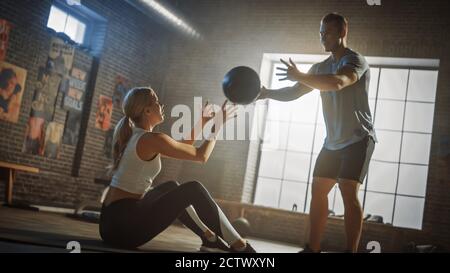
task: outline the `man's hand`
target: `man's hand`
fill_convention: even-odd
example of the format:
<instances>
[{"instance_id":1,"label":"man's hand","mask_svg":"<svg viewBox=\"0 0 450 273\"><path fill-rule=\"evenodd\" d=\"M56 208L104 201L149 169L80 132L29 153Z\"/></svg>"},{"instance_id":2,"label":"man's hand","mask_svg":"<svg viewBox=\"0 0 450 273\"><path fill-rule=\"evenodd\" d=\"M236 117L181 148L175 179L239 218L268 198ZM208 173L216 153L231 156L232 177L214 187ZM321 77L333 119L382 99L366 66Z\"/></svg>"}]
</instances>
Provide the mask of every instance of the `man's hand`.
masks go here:
<instances>
[{"instance_id":1,"label":"man's hand","mask_svg":"<svg viewBox=\"0 0 450 273\"><path fill-rule=\"evenodd\" d=\"M289 80L294 81L298 81L298 79L301 74L301 73L298 69L295 63L289 57L289 62L291 63L288 63L282 59L279 60L288 68L285 68L277 67L278 70L283 71L283 72L278 73L275 75L280 76L285 78L281 78L280 81Z\"/></svg>"}]
</instances>

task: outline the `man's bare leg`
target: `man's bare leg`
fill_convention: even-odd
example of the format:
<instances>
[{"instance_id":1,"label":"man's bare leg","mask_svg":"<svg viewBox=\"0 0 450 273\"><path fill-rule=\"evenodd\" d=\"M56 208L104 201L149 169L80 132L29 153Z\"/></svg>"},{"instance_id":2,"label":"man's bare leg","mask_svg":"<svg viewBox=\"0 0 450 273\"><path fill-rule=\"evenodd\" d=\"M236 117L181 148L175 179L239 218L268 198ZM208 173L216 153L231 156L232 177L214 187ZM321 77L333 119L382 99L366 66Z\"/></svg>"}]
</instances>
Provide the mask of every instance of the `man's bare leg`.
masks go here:
<instances>
[{"instance_id":1,"label":"man's bare leg","mask_svg":"<svg viewBox=\"0 0 450 273\"><path fill-rule=\"evenodd\" d=\"M309 247L315 252L320 251L321 247L320 245L321 241L322 235L326 226L328 215L329 208L328 205L328 195L331 190L337 181L333 179L329 178L314 177L312 188L312 197L311 202L309 220L310 218L310 226Z\"/></svg>"},{"instance_id":2,"label":"man's bare leg","mask_svg":"<svg viewBox=\"0 0 450 273\"><path fill-rule=\"evenodd\" d=\"M362 229L363 215L363 211L360 203L358 199L358 191L361 184L357 181L351 180L339 179L339 186L343 200L345 209L344 217L345 221L345 226L347 242L347 250L354 252L357 252L361 234Z\"/></svg>"}]
</instances>

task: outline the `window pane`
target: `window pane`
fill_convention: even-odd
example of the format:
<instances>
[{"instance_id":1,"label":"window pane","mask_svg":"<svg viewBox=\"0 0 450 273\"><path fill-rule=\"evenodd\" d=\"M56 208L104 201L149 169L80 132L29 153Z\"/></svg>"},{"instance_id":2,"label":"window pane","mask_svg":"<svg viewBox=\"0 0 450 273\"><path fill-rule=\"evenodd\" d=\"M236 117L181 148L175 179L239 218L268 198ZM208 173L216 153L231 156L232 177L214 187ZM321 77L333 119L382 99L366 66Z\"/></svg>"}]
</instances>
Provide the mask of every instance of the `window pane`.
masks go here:
<instances>
[{"instance_id":1,"label":"window pane","mask_svg":"<svg viewBox=\"0 0 450 273\"><path fill-rule=\"evenodd\" d=\"M54 6L52 6L50 10L50 12L48 20L47 27L54 29L57 32L64 32L65 24L66 24L67 14Z\"/></svg>"},{"instance_id":2,"label":"window pane","mask_svg":"<svg viewBox=\"0 0 450 273\"><path fill-rule=\"evenodd\" d=\"M398 194L413 195L418 196L425 197L428 171L428 166L411 165L405 164L400 164L400 168L398 188Z\"/></svg>"},{"instance_id":3,"label":"window pane","mask_svg":"<svg viewBox=\"0 0 450 273\"><path fill-rule=\"evenodd\" d=\"M264 137L262 148L266 150L282 150L286 149L288 132L288 128L289 124L287 122L283 122L267 121L265 126Z\"/></svg>"},{"instance_id":4,"label":"window pane","mask_svg":"<svg viewBox=\"0 0 450 273\"><path fill-rule=\"evenodd\" d=\"M319 101L319 106L317 120L317 124L324 125L325 125L325 123L323 115L322 101Z\"/></svg>"},{"instance_id":5,"label":"window pane","mask_svg":"<svg viewBox=\"0 0 450 273\"><path fill-rule=\"evenodd\" d=\"M378 130L377 135L378 142L375 146L373 155L373 159L394 162L398 162L399 158L400 148L401 136L401 132L394 132Z\"/></svg>"},{"instance_id":6,"label":"window pane","mask_svg":"<svg viewBox=\"0 0 450 273\"><path fill-rule=\"evenodd\" d=\"M292 102L292 107L291 105L292 113L292 121L297 122L312 123L316 123L316 117L317 109L319 101L319 92L311 92L305 95L298 99Z\"/></svg>"},{"instance_id":7,"label":"window pane","mask_svg":"<svg viewBox=\"0 0 450 273\"><path fill-rule=\"evenodd\" d=\"M394 201L394 195L390 194L386 194L378 193L367 192L366 195L365 205L364 212L373 215L378 215L383 217L384 223L392 223L392 217Z\"/></svg>"},{"instance_id":8,"label":"window pane","mask_svg":"<svg viewBox=\"0 0 450 273\"><path fill-rule=\"evenodd\" d=\"M267 115L267 120L278 121L288 121L290 120L290 116L291 110L290 108L292 104L293 103L281 102L273 100L269 100L269 103Z\"/></svg>"},{"instance_id":9,"label":"window pane","mask_svg":"<svg viewBox=\"0 0 450 273\"><path fill-rule=\"evenodd\" d=\"M383 162L371 161L369 167L368 176L367 189L373 191L377 191L389 193L395 193L396 184L397 180L398 168L398 163L387 163Z\"/></svg>"},{"instance_id":10,"label":"window pane","mask_svg":"<svg viewBox=\"0 0 450 273\"><path fill-rule=\"evenodd\" d=\"M382 100L377 100L377 106L375 122L375 128L377 129L402 130L404 108L405 102L396 101Z\"/></svg>"},{"instance_id":11,"label":"window pane","mask_svg":"<svg viewBox=\"0 0 450 273\"><path fill-rule=\"evenodd\" d=\"M369 105L370 111L372 115L372 117L375 117L375 104L376 100L374 99L369 99Z\"/></svg>"},{"instance_id":12,"label":"window pane","mask_svg":"<svg viewBox=\"0 0 450 273\"><path fill-rule=\"evenodd\" d=\"M304 73L307 73L312 66L312 64L297 64L297 66L299 70L300 71Z\"/></svg>"},{"instance_id":13,"label":"window pane","mask_svg":"<svg viewBox=\"0 0 450 273\"><path fill-rule=\"evenodd\" d=\"M278 207L278 203L281 186L281 181L272 179L263 178L259 177L257 182L255 194L255 199L254 204L271 207Z\"/></svg>"},{"instance_id":14,"label":"window pane","mask_svg":"<svg viewBox=\"0 0 450 273\"><path fill-rule=\"evenodd\" d=\"M306 152L311 152L312 150L313 134L315 125L311 124L312 125L304 124L291 124L290 126L288 144L288 149L293 151Z\"/></svg>"},{"instance_id":15,"label":"window pane","mask_svg":"<svg viewBox=\"0 0 450 273\"><path fill-rule=\"evenodd\" d=\"M394 224L395 226L411 228L418 229L422 229L422 224L424 205L424 198L417 198L409 197L397 196L395 211L394 218Z\"/></svg>"},{"instance_id":16,"label":"window pane","mask_svg":"<svg viewBox=\"0 0 450 273\"><path fill-rule=\"evenodd\" d=\"M431 136L432 135L428 134L404 133L403 137L402 148L401 162L405 163L428 164L429 160L430 152L431 140Z\"/></svg>"},{"instance_id":17,"label":"window pane","mask_svg":"<svg viewBox=\"0 0 450 273\"><path fill-rule=\"evenodd\" d=\"M378 87L379 71L381 69L377 68L370 68L370 77L369 94L369 98L375 99L376 97L377 89Z\"/></svg>"},{"instance_id":18,"label":"window pane","mask_svg":"<svg viewBox=\"0 0 450 273\"><path fill-rule=\"evenodd\" d=\"M311 195L311 184L310 182L307 192L307 198L306 207L304 211L305 213L309 213L310 209Z\"/></svg>"},{"instance_id":19,"label":"window pane","mask_svg":"<svg viewBox=\"0 0 450 273\"><path fill-rule=\"evenodd\" d=\"M313 179L313 174L314 170L318 155L317 154L313 154L311 162L311 170L308 181L310 183L312 183Z\"/></svg>"},{"instance_id":20,"label":"window pane","mask_svg":"<svg viewBox=\"0 0 450 273\"><path fill-rule=\"evenodd\" d=\"M437 84L438 71L413 70L411 70L409 79L408 94L408 100L422 101L431 102L435 102L435 96L436 92Z\"/></svg>"},{"instance_id":21,"label":"window pane","mask_svg":"<svg viewBox=\"0 0 450 273\"><path fill-rule=\"evenodd\" d=\"M429 103L425 103L407 102L406 105L405 122L404 131L412 131L428 133L432 133L433 122L434 108L434 104Z\"/></svg>"},{"instance_id":22,"label":"window pane","mask_svg":"<svg viewBox=\"0 0 450 273\"><path fill-rule=\"evenodd\" d=\"M320 125L318 124L316 128L314 144L314 150L313 152L317 154L320 152L323 146L326 136L326 129L324 125Z\"/></svg>"},{"instance_id":23,"label":"window pane","mask_svg":"<svg viewBox=\"0 0 450 273\"><path fill-rule=\"evenodd\" d=\"M85 24L80 22L78 25L77 33L74 41L80 44L82 44L84 41L85 33L86 29L86 25Z\"/></svg>"},{"instance_id":24,"label":"window pane","mask_svg":"<svg viewBox=\"0 0 450 273\"><path fill-rule=\"evenodd\" d=\"M363 204L364 206L364 186L363 184L360 188L360 190L358 192L358 198L361 206L364 210ZM364 183L366 183L365 181ZM364 213L365 215L365 212Z\"/></svg>"},{"instance_id":25,"label":"window pane","mask_svg":"<svg viewBox=\"0 0 450 273\"><path fill-rule=\"evenodd\" d=\"M284 179L306 182L308 181L308 175L310 164L311 155L309 154L301 153L287 152L286 163L284 173Z\"/></svg>"},{"instance_id":26,"label":"window pane","mask_svg":"<svg viewBox=\"0 0 450 273\"><path fill-rule=\"evenodd\" d=\"M286 154L282 151L262 151L261 153L261 157L259 169L259 176L262 176L276 178L280 178L281 180L282 175L284 160L284 154Z\"/></svg>"},{"instance_id":27,"label":"window pane","mask_svg":"<svg viewBox=\"0 0 450 273\"><path fill-rule=\"evenodd\" d=\"M304 204L306 195L306 191L307 185L304 183L300 183L285 181L282 183L282 187L280 203L280 208L292 211L294 204L297 204L297 212L303 212L304 208Z\"/></svg>"},{"instance_id":28,"label":"window pane","mask_svg":"<svg viewBox=\"0 0 450 273\"><path fill-rule=\"evenodd\" d=\"M64 32L73 40L78 43L82 43L82 40L77 40L77 36L79 36L82 34L84 37L84 33L85 27L81 27L80 25L85 25L75 18L71 16L68 16L67 23Z\"/></svg>"},{"instance_id":29,"label":"window pane","mask_svg":"<svg viewBox=\"0 0 450 273\"><path fill-rule=\"evenodd\" d=\"M343 200L341 195L341 191L340 191L338 186L336 185L334 190L332 190L328 197L333 199L331 200L335 201L333 203L329 202L329 206L331 210L333 210L336 216L343 215L344 213L344 207Z\"/></svg>"},{"instance_id":30,"label":"window pane","mask_svg":"<svg viewBox=\"0 0 450 273\"><path fill-rule=\"evenodd\" d=\"M385 99L396 99L403 100L405 99L407 83L408 75L408 69L390 69L382 68L381 71L379 89L378 98Z\"/></svg>"}]
</instances>

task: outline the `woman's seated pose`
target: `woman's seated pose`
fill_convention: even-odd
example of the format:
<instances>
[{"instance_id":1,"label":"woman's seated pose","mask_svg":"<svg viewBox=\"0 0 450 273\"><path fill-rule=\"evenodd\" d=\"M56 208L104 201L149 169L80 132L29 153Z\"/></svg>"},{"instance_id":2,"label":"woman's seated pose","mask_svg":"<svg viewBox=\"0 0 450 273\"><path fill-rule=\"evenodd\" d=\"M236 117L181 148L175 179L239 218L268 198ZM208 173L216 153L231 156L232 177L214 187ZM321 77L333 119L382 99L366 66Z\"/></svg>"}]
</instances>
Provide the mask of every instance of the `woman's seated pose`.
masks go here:
<instances>
[{"instance_id":1,"label":"woman's seated pose","mask_svg":"<svg viewBox=\"0 0 450 273\"><path fill-rule=\"evenodd\" d=\"M144 86L130 90L124 99L122 107L125 115L118 123L115 129L113 141L113 177L101 211L100 234L105 243L120 247L135 248L146 243L163 231L177 219L201 238L202 244L200 251L235 252L255 253L255 251L246 240L242 239L202 184L196 181L192 181L181 184L174 181L166 182L152 187L152 182L161 169L161 156L184 160L206 163L214 148L216 142L214 138L205 140L199 148L193 146L196 129L192 130L189 140L177 141L163 133L153 132L153 128L164 120L163 106L159 103L156 93L150 88ZM235 107L226 108L226 100L222 107L223 119L212 126L212 132L217 134L226 121L234 117ZM203 126L216 115L213 111L203 117L196 126Z\"/></svg>"}]
</instances>

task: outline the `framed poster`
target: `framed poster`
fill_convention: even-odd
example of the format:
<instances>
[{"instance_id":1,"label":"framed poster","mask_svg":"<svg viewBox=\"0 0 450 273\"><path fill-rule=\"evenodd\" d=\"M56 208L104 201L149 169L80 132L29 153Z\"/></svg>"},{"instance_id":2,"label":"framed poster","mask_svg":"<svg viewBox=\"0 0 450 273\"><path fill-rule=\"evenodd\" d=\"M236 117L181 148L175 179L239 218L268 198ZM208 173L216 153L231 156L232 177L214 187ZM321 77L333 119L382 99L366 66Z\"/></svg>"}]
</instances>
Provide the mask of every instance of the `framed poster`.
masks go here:
<instances>
[{"instance_id":1,"label":"framed poster","mask_svg":"<svg viewBox=\"0 0 450 273\"><path fill-rule=\"evenodd\" d=\"M114 129L110 129L106 132L105 136L104 151L105 156L110 159L112 158L112 146L114 131Z\"/></svg>"},{"instance_id":2,"label":"framed poster","mask_svg":"<svg viewBox=\"0 0 450 273\"><path fill-rule=\"evenodd\" d=\"M129 89L129 84L128 80L121 76L117 76L116 79L114 87L113 98L114 106L117 107L122 108L122 102Z\"/></svg>"},{"instance_id":3,"label":"framed poster","mask_svg":"<svg viewBox=\"0 0 450 273\"><path fill-rule=\"evenodd\" d=\"M5 59L8 46L9 38L9 37L11 26L9 22L3 19L0 19L0 61L2 61Z\"/></svg>"},{"instance_id":4,"label":"framed poster","mask_svg":"<svg viewBox=\"0 0 450 273\"><path fill-rule=\"evenodd\" d=\"M86 82L86 79L87 73L83 70L79 68L73 67L71 73L71 75L72 77L84 82Z\"/></svg>"},{"instance_id":5,"label":"framed poster","mask_svg":"<svg viewBox=\"0 0 450 273\"><path fill-rule=\"evenodd\" d=\"M73 110L82 111L84 99L86 87L86 82L84 81L86 78L86 72L83 71L77 68L73 68L70 76L65 77L62 82L60 86L60 92L64 93L64 98L63 98L61 107L66 110Z\"/></svg>"},{"instance_id":6,"label":"framed poster","mask_svg":"<svg viewBox=\"0 0 450 273\"><path fill-rule=\"evenodd\" d=\"M63 124L61 124L54 122L50 122L47 127L46 130L44 149L44 156L55 159L58 158L63 131Z\"/></svg>"},{"instance_id":7,"label":"framed poster","mask_svg":"<svg viewBox=\"0 0 450 273\"><path fill-rule=\"evenodd\" d=\"M75 50L73 46L66 44L62 39L55 37L51 37L49 57L47 62L47 66L54 70L58 74L62 76L68 75L72 67L74 55Z\"/></svg>"},{"instance_id":8,"label":"framed poster","mask_svg":"<svg viewBox=\"0 0 450 273\"><path fill-rule=\"evenodd\" d=\"M113 104L112 102L112 98L102 95L100 95L98 102L98 107L96 115L96 120L95 127L101 129L101 130L106 131L109 129L110 125Z\"/></svg>"},{"instance_id":9,"label":"framed poster","mask_svg":"<svg viewBox=\"0 0 450 273\"><path fill-rule=\"evenodd\" d=\"M78 140L78 138L81 122L81 111L73 110L69 110L67 113L67 117L66 119L65 126L62 143L64 144L71 145L76 145Z\"/></svg>"},{"instance_id":10,"label":"framed poster","mask_svg":"<svg viewBox=\"0 0 450 273\"><path fill-rule=\"evenodd\" d=\"M26 127L25 140L23 145L22 152L28 153L36 155L42 155L44 146L44 126L45 122L44 118L38 117L30 117Z\"/></svg>"},{"instance_id":11,"label":"framed poster","mask_svg":"<svg viewBox=\"0 0 450 273\"><path fill-rule=\"evenodd\" d=\"M59 86L61 82L61 77L45 68L41 67L39 72L38 79L35 85L35 89L32 103L31 108L31 116L36 117L41 117L48 121L52 121L55 109L55 105L58 92Z\"/></svg>"},{"instance_id":12,"label":"framed poster","mask_svg":"<svg viewBox=\"0 0 450 273\"><path fill-rule=\"evenodd\" d=\"M5 62L0 62L0 120L3 120L15 123L17 123L20 111L21 103L25 87L27 72L25 69L16 66Z\"/></svg>"}]
</instances>

